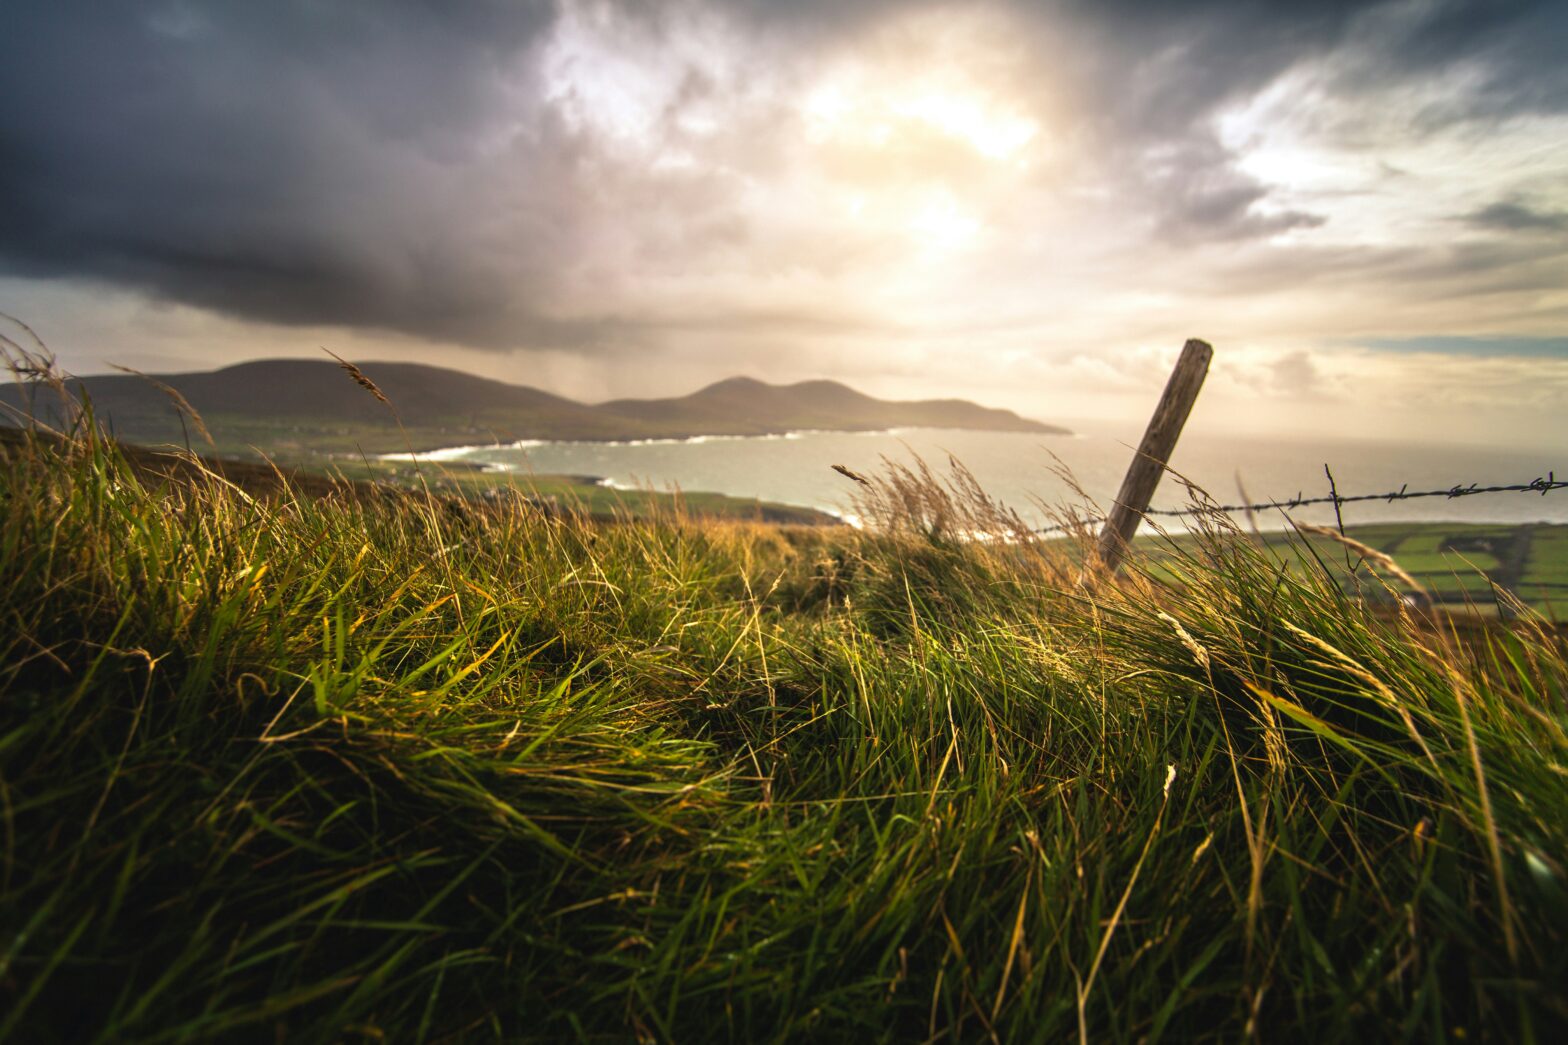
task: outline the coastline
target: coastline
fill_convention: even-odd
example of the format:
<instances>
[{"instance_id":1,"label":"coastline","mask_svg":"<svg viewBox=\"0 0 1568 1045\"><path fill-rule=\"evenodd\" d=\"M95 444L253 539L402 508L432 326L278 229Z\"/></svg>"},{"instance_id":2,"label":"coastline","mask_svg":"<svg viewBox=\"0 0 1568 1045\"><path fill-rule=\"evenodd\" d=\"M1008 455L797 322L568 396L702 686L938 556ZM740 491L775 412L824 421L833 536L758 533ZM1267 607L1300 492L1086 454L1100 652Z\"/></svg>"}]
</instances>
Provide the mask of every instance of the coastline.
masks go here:
<instances>
[{"instance_id":1,"label":"coastline","mask_svg":"<svg viewBox=\"0 0 1568 1045\"><path fill-rule=\"evenodd\" d=\"M392 452L375 455L375 459L392 463L414 463L461 464L483 474L500 475L528 475L529 471L505 463L464 460L467 455L478 452L505 450L525 450L544 447L607 447L692 446L712 443L793 441L816 435L845 436L892 436L921 431L1000 433L1007 430L954 428L910 425L876 429L797 429L761 434L715 434L627 439L569 439L553 440L526 438L507 442L456 445L426 450ZM864 523L858 516L816 504L770 498L757 503L805 511L828 517L837 523L859 529ZM622 482L604 475L537 473L619 492L636 493L657 492L642 484ZM1082 433L1059 427L1047 432L1021 431L1008 434L1045 435L1071 439L1083 439ZM734 497L721 491L681 489L679 493Z\"/></svg>"},{"instance_id":2,"label":"coastline","mask_svg":"<svg viewBox=\"0 0 1568 1045\"><path fill-rule=\"evenodd\" d=\"M716 442L774 441L795 440L817 435L870 436L887 436L920 431L939 431L1031 435L1081 439L1082 433L1055 426L1046 431L1026 430L958 428L934 426L904 425L877 429L840 429L808 428L749 434L717 433L623 439L554 439L522 438L514 441L444 446L425 450L389 452L375 455L376 459L388 461L421 461L444 462L461 460L464 455L475 452L499 450L522 450L550 446L585 446L630 447L670 445L697 445Z\"/></svg>"}]
</instances>

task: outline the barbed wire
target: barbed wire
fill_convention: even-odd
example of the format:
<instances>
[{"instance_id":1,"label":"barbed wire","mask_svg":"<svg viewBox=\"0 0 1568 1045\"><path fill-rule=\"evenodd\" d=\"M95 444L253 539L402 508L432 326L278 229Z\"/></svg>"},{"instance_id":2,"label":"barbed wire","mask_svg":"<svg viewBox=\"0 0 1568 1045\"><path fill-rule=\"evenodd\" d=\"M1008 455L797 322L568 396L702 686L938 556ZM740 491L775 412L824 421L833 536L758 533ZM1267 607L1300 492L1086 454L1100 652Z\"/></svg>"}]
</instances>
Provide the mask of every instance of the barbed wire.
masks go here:
<instances>
[{"instance_id":1,"label":"barbed wire","mask_svg":"<svg viewBox=\"0 0 1568 1045\"><path fill-rule=\"evenodd\" d=\"M1340 506L1351 503L1377 501L1391 502L1423 498L1442 497L1450 499L1471 496L1502 493L1536 493L1543 496L1550 491L1568 488L1568 480L1556 480L1554 471L1526 483L1482 486L1476 483L1455 485L1446 489L1410 491L1407 483L1397 491L1374 494L1340 495L1333 487L1330 475L1331 492L1328 496L1304 497L1300 491L1295 498L1245 504L1207 504L1185 509L1149 509L1142 512L1142 516L1179 517L1213 513L1255 512L1282 509L1294 509L1311 505L1332 504L1337 511ZM1064 532L1078 525L1105 522L1105 516L1079 518L1071 523L1056 524L1029 531L1036 534Z\"/></svg>"}]
</instances>

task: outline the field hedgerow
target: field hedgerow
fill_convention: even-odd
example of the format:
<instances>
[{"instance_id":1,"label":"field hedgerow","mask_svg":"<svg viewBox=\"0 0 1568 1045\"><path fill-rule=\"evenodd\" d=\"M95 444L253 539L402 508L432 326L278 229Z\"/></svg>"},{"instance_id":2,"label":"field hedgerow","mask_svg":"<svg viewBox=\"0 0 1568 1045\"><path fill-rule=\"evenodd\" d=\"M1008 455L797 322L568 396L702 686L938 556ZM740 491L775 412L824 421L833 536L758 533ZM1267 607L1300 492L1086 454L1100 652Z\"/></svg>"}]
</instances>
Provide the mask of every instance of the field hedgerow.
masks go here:
<instances>
[{"instance_id":1,"label":"field hedgerow","mask_svg":"<svg viewBox=\"0 0 1568 1045\"><path fill-rule=\"evenodd\" d=\"M1380 611L1323 571L1293 569L1218 518L1149 573L1137 560L1120 580L1083 576L1073 541L970 540L1008 521L972 484L895 471L868 488L867 531L792 530L667 518L606 524L512 500L477 505L414 494L247 492L191 463L183 477L151 477L85 425L69 439L15 439L0 458L0 1039L18 1042L249 1040L1185 1040L1197 1038L1545 1039L1568 1021L1568 667L1559 635L1527 619L1464 635L1417 615Z\"/></svg>"}]
</instances>

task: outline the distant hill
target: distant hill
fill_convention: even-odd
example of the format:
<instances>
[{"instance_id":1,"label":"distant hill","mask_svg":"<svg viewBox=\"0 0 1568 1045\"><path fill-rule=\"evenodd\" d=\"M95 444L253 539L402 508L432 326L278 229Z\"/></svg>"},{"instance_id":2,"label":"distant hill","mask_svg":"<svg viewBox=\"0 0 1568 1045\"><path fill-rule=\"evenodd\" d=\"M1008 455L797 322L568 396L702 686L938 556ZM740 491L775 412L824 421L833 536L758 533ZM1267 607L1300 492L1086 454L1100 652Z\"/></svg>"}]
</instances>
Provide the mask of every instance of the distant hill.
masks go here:
<instances>
[{"instance_id":1,"label":"distant hill","mask_svg":"<svg viewBox=\"0 0 1568 1045\"><path fill-rule=\"evenodd\" d=\"M820 380L774 386L754 379L739 377L721 381L682 398L644 400L626 399L607 402L597 408L619 417L673 429L700 427L689 434L767 434L806 429L860 431L899 427L926 427L1065 434L1066 429L1023 418L1011 411L987 408L959 399L907 401L878 400L834 381Z\"/></svg>"},{"instance_id":2,"label":"distant hill","mask_svg":"<svg viewBox=\"0 0 1568 1045\"><path fill-rule=\"evenodd\" d=\"M489 380L448 369L410 363L365 363L362 368L391 401L415 449L479 442L530 439L599 441L715 435L764 435L807 429L865 431L896 427L930 427L1061 434L1068 430L958 399L890 401L867 396L839 383L823 380L776 386L748 378L731 378L677 399L620 399L591 406L530 387ZM208 372L152 375L177 391L200 413L220 445L329 450L361 447L370 452L404 448L405 440L386 407L353 383L334 362L323 360L260 360ZM177 442L186 438L171 398L144 378L118 373L71 380L72 392L86 391L97 413L121 438L136 442ZM46 418L59 415L51 395L34 392L31 407L24 388L0 386L0 402Z\"/></svg>"}]
</instances>

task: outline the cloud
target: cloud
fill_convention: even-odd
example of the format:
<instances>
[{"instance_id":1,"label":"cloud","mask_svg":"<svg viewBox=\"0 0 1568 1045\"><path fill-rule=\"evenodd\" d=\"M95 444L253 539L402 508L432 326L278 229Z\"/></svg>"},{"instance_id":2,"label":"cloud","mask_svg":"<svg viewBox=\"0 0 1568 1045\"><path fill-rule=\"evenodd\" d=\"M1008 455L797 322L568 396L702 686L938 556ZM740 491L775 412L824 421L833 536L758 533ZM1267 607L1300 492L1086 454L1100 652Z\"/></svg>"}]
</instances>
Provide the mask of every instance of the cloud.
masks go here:
<instances>
[{"instance_id":1,"label":"cloud","mask_svg":"<svg viewBox=\"0 0 1568 1045\"><path fill-rule=\"evenodd\" d=\"M1311 356L1305 351L1298 350L1286 354L1275 360L1270 367L1272 382L1276 389L1287 394L1299 396L1309 396L1319 391L1320 373Z\"/></svg>"},{"instance_id":2,"label":"cloud","mask_svg":"<svg viewBox=\"0 0 1568 1045\"><path fill-rule=\"evenodd\" d=\"M1298 228L1314 228L1327 220L1321 215L1270 204L1270 188L1237 168L1237 157L1211 138L1194 138L1178 148L1161 150L1146 167L1145 191L1158 201L1158 228L1162 234L1181 243L1197 240L1233 240L1267 237Z\"/></svg>"},{"instance_id":3,"label":"cloud","mask_svg":"<svg viewBox=\"0 0 1568 1045\"><path fill-rule=\"evenodd\" d=\"M1392 81L1433 78L1460 72L1469 80L1466 90L1430 107L1423 119L1428 128L1457 120L1498 119L1526 114L1561 113L1568 109L1568 69L1561 60L1561 40L1568 36L1568 9L1554 0L1501 0L1491 3L1474 0L1440 0L1436 2L1383 4L1362 25L1371 43L1364 60L1345 72L1345 88L1364 91Z\"/></svg>"},{"instance_id":4,"label":"cloud","mask_svg":"<svg viewBox=\"0 0 1568 1045\"><path fill-rule=\"evenodd\" d=\"M94 277L239 315L288 323L322 320L427 331L449 326L453 317L508 309L515 294L532 295L543 275L496 265L523 240L543 249L531 260L541 268L551 242L571 235L558 218L560 198L576 191L577 144L533 102L527 58L552 21L544 5L462 2L438 7L419 2L324 7L301 0L267 5L154 3L100 4L51 0L14 9L0 51L0 150L12 161L0 166L0 251L13 272ZM505 217L472 212L462 197L497 159L512 160L534 188ZM533 138L489 142L503 102L519 106ZM508 243L487 242L486 227L500 217L513 225Z\"/></svg>"},{"instance_id":5,"label":"cloud","mask_svg":"<svg viewBox=\"0 0 1568 1045\"><path fill-rule=\"evenodd\" d=\"M1538 210L1517 201L1504 201L1490 204L1465 216L1465 220L1478 227L1508 232L1527 231L1554 232L1568 230L1568 211L1554 211Z\"/></svg>"},{"instance_id":6,"label":"cloud","mask_svg":"<svg viewBox=\"0 0 1568 1045\"><path fill-rule=\"evenodd\" d=\"M1403 338L1373 338L1361 342L1367 347L1384 351L1404 353L1430 353L1488 357L1568 359L1568 337L1482 337L1422 336Z\"/></svg>"}]
</instances>

